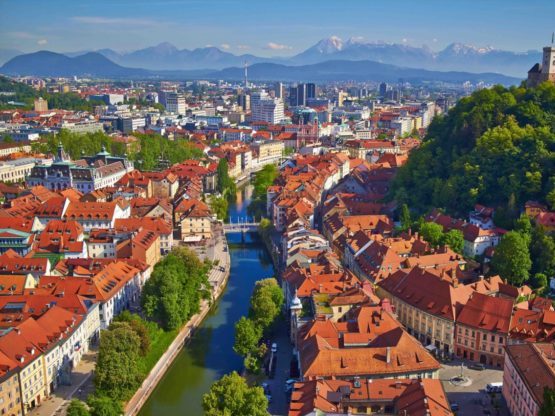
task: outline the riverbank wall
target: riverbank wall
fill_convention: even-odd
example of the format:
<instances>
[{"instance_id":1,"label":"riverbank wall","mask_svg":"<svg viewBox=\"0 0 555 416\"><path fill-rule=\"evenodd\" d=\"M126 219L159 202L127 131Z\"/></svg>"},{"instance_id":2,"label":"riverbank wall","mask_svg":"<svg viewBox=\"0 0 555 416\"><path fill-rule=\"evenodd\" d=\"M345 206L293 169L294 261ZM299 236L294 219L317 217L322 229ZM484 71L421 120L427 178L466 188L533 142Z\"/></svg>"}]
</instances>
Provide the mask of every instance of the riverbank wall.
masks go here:
<instances>
[{"instance_id":1,"label":"riverbank wall","mask_svg":"<svg viewBox=\"0 0 555 416\"><path fill-rule=\"evenodd\" d=\"M126 405L124 412L125 416L132 416L137 415L168 369L194 333L206 317L211 309L223 293L229 279L231 262L229 251L226 251L227 255L223 257L227 264L219 264L218 267L225 267L225 272L219 274L220 278L213 284L211 301L203 300L199 313L194 315L180 331L145 379L140 387Z\"/></svg>"}]
</instances>

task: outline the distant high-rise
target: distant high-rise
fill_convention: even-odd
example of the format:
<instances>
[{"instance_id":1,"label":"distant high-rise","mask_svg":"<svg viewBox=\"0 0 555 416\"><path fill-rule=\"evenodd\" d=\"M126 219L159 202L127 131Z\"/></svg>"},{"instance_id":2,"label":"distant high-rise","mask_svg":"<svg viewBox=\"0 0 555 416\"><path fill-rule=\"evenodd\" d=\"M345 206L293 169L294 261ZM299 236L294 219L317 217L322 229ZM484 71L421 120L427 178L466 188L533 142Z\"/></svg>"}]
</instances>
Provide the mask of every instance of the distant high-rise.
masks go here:
<instances>
[{"instance_id":1,"label":"distant high-rise","mask_svg":"<svg viewBox=\"0 0 555 416\"><path fill-rule=\"evenodd\" d=\"M238 105L246 112L250 111L251 107L251 96L245 93L243 93L238 95Z\"/></svg>"},{"instance_id":2,"label":"distant high-rise","mask_svg":"<svg viewBox=\"0 0 555 416\"><path fill-rule=\"evenodd\" d=\"M179 93L175 92L161 91L159 95L160 101L164 106L168 112L169 112L181 115L187 114L186 113L187 106L184 94Z\"/></svg>"},{"instance_id":3,"label":"distant high-rise","mask_svg":"<svg viewBox=\"0 0 555 416\"><path fill-rule=\"evenodd\" d=\"M264 121L273 124L281 123L285 118L283 101L279 98L271 98L265 91L262 91L251 94L251 106L252 110L251 121Z\"/></svg>"},{"instance_id":4,"label":"distant high-rise","mask_svg":"<svg viewBox=\"0 0 555 416\"><path fill-rule=\"evenodd\" d=\"M290 105L294 107L298 106L302 106L306 105L306 100L307 96L306 91L306 84L299 84L289 88L289 101Z\"/></svg>"},{"instance_id":5,"label":"distant high-rise","mask_svg":"<svg viewBox=\"0 0 555 416\"><path fill-rule=\"evenodd\" d=\"M316 85L313 83L307 83L306 85L305 83L306 99L312 99L316 98Z\"/></svg>"},{"instance_id":6,"label":"distant high-rise","mask_svg":"<svg viewBox=\"0 0 555 416\"><path fill-rule=\"evenodd\" d=\"M379 86L379 94L381 97L385 97L387 93L388 88L388 84L384 82L382 82Z\"/></svg>"},{"instance_id":7,"label":"distant high-rise","mask_svg":"<svg viewBox=\"0 0 555 416\"><path fill-rule=\"evenodd\" d=\"M48 111L48 104L46 99L45 101L42 97L38 97L40 98L34 100L34 109L37 113L38 112Z\"/></svg>"},{"instance_id":8,"label":"distant high-rise","mask_svg":"<svg viewBox=\"0 0 555 416\"><path fill-rule=\"evenodd\" d=\"M284 97L284 87L283 83L279 82L278 81L275 85L275 97L278 98L283 99Z\"/></svg>"}]
</instances>

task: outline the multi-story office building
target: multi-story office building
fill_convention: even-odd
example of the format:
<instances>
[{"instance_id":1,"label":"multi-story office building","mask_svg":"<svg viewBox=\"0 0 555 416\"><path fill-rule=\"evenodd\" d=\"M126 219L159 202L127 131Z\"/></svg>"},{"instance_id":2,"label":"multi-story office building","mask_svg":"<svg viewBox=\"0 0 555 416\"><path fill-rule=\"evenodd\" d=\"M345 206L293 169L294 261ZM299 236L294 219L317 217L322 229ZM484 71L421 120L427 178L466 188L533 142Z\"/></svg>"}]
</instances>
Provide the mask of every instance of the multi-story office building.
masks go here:
<instances>
[{"instance_id":1,"label":"multi-story office building","mask_svg":"<svg viewBox=\"0 0 555 416\"><path fill-rule=\"evenodd\" d=\"M272 98L264 91L253 93L251 97L252 114L251 121L264 121L273 124L277 124L284 120L284 105L282 100L278 98Z\"/></svg>"},{"instance_id":2,"label":"multi-story office building","mask_svg":"<svg viewBox=\"0 0 555 416\"><path fill-rule=\"evenodd\" d=\"M185 98L184 94L179 93L175 92L161 91L159 95L160 101L165 107L168 112L184 115L186 112L187 107Z\"/></svg>"},{"instance_id":3,"label":"multi-story office building","mask_svg":"<svg viewBox=\"0 0 555 416\"><path fill-rule=\"evenodd\" d=\"M45 101L42 97L38 97L40 98L34 100L34 109L37 113L38 112L48 111L48 104L46 100Z\"/></svg>"}]
</instances>

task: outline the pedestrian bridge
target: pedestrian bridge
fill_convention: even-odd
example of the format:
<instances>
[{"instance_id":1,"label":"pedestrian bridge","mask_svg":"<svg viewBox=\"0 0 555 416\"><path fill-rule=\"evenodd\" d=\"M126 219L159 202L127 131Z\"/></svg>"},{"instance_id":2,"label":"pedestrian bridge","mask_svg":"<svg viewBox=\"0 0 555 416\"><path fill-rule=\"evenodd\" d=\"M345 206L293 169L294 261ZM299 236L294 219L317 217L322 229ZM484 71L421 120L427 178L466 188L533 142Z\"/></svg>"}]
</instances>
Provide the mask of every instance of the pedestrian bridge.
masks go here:
<instances>
[{"instance_id":1,"label":"pedestrian bridge","mask_svg":"<svg viewBox=\"0 0 555 416\"><path fill-rule=\"evenodd\" d=\"M223 225L224 233L235 233L258 232L259 222L252 220L244 220L246 221L241 221L226 223Z\"/></svg>"}]
</instances>

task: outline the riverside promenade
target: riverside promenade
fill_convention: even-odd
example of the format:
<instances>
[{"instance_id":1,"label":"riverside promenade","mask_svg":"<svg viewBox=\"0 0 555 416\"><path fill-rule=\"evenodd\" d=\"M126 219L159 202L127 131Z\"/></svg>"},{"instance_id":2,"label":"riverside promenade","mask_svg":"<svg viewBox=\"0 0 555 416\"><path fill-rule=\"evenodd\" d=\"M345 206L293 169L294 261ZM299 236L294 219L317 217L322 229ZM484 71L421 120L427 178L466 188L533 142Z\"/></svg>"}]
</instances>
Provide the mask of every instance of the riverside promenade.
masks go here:
<instances>
[{"instance_id":1,"label":"riverside promenade","mask_svg":"<svg viewBox=\"0 0 555 416\"><path fill-rule=\"evenodd\" d=\"M205 300L201 303L200 312L192 317L180 331L174 340L152 369L143 382L141 386L125 406L125 416L133 416L138 414L141 408L164 375L195 330L202 322L210 310L211 306L217 301L223 292L227 283L230 271L230 258L224 233L217 230L213 249L214 257L218 260L218 264L212 268L208 279L212 288L212 303Z\"/></svg>"}]
</instances>

